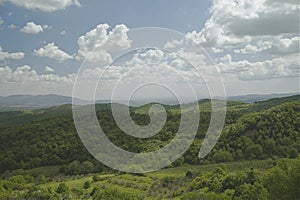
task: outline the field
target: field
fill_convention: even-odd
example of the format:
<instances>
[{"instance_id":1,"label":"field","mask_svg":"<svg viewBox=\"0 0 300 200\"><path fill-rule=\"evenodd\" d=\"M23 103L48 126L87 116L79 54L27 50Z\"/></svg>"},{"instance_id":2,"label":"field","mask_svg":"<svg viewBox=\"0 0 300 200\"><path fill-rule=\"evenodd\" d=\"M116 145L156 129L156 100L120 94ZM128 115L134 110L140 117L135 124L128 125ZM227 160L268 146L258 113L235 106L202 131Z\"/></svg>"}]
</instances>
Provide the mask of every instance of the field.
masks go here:
<instances>
[{"instance_id":1,"label":"field","mask_svg":"<svg viewBox=\"0 0 300 200\"><path fill-rule=\"evenodd\" d=\"M162 169L158 171L144 174L110 173L95 173L83 175L78 175L66 176L59 172L60 166L50 166L35 168L25 172L20 170L19 173L24 175L10 174L3 175L10 177L6 181L2 181L2 185L7 186L9 181L15 184L10 197L16 197L25 192L38 199L117 199L196 199L200 198L209 199L232 199L236 189L226 189L222 192L219 192L215 189L210 189L209 185L200 189L196 185L199 178L204 179L208 177L213 178L212 175L218 177L225 182L228 177L235 177L248 176L252 174L254 181L262 185L267 181L269 175L274 169L279 170L282 163L294 163L296 166L295 170L299 169L300 159L283 159L275 161L276 160L260 160L233 162L203 165L187 165L178 167ZM34 181L25 182L30 176ZM1 198L5 198L4 193ZM19 184L23 184L22 188ZM295 167L291 164L290 167ZM299 179L297 183L299 186Z\"/></svg>"}]
</instances>

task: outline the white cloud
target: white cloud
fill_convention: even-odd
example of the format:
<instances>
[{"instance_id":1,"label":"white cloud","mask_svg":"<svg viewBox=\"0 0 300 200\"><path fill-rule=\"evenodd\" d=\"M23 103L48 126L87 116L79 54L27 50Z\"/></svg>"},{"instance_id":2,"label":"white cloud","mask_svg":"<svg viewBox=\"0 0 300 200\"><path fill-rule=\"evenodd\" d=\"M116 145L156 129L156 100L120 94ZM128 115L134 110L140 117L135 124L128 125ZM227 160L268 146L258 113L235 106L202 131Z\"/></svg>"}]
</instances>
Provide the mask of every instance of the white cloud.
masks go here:
<instances>
[{"instance_id":1,"label":"white cloud","mask_svg":"<svg viewBox=\"0 0 300 200\"><path fill-rule=\"evenodd\" d=\"M0 24L1 26L4 22L0 16Z\"/></svg>"},{"instance_id":2,"label":"white cloud","mask_svg":"<svg viewBox=\"0 0 300 200\"><path fill-rule=\"evenodd\" d=\"M244 81L254 80L273 79L278 78L299 77L299 63L298 59L299 59L298 55L292 55L287 57L281 58L274 58L274 59L257 62L250 62L246 60L236 61L232 61L232 57L229 54L219 59L218 68L222 71L223 76L227 76L231 74L232 76Z\"/></svg>"},{"instance_id":3,"label":"white cloud","mask_svg":"<svg viewBox=\"0 0 300 200\"><path fill-rule=\"evenodd\" d=\"M54 69L48 66L46 66L45 69L46 72L54 72Z\"/></svg>"},{"instance_id":4,"label":"white cloud","mask_svg":"<svg viewBox=\"0 0 300 200\"><path fill-rule=\"evenodd\" d=\"M261 50L257 49L259 48L250 44L247 44L245 47L245 48L238 50L234 50L235 53L244 53L242 54L249 53L255 53Z\"/></svg>"},{"instance_id":5,"label":"white cloud","mask_svg":"<svg viewBox=\"0 0 300 200\"><path fill-rule=\"evenodd\" d=\"M188 93L187 87L189 84L197 93L206 93L203 77L200 75L205 73L204 70L199 73L193 66L180 56L185 52L179 52L182 54L172 53L158 49L141 49L125 55L121 60L117 60L114 64L107 68L101 67L94 67L94 65L84 65L85 69L79 73L80 91L80 97L90 98L90 92L95 90L94 85L97 84L100 92L95 95L101 99L110 98L113 91L116 96L117 94L117 99L126 99L126 96L136 89L137 86L141 86L144 84L149 85L149 83L156 83L162 86L171 86L169 87L175 90L181 90L178 94L184 94ZM200 55L192 55L186 52L184 53L199 64L204 58ZM166 93L161 94L154 90L146 94L153 97L159 99L162 95L166 95ZM189 93L184 97L191 98ZM116 91L114 91L115 86L117 87Z\"/></svg>"},{"instance_id":6,"label":"white cloud","mask_svg":"<svg viewBox=\"0 0 300 200\"><path fill-rule=\"evenodd\" d=\"M73 83L75 78L75 74L71 74L69 75L63 76L52 74L39 74L28 65L17 67L14 71L11 67L5 66L7 67L0 67L0 90L2 95L21 94L47 94L52 93L64 95L71 95Z\"/></svg>"},{"instance_id":7,"label":"white cloud","mask_svg":"<svg viewBox=\"0 0 300 200\"><path fill-rule=\"evenodd\" d=\"M69 59L73 59L73 57L74 56L70 55L62 50L53 43L48 43L48 44L41 48L37 50L35 49L33 54L40 57L45 57L53 59L60 61L64 61Z\"/></svg>"},{"instance_id":8,"label":"white cloud","mask_svg":"<svg viewBox=\"0 0 300 200\"><path fill-rule=\"evenodd\" d=\"M166 56L164 52L162 50L158 49L150 49L145 52L146 53L135 54L132 60L130 61L136 64L145 64L149 63L154 64L158 64L164 61L164 60Z\"/></svg>"},{"instance_id":9,"label":"white cloud","mask_svg":"<svg viewBox=\"0 0 300 200\"><path fill-rule=\"evenodd\" d=\"M274 56L279 56L290 55L299 53L299 49L300 37L296 36L296 37L289 38L281 37L265 37L254 42L254 44L247 44L244 48L240 49L235 49L234 52L237 53L244 53L242 54L249 53L253 53L262 52L264 51L269 53Z\"/></svg>"},{"instance_id":10,"label":"white cloud","mask_svg":"<svg viewBox=\"0 0 300 200\"><path fill-rule=\"evenodd\" d=\"M16 29L18 27L14 24L11 24L7 27L10 29Z\"/></svg>"},{"instance_id":11,"label":"white cloud","mask_svg":"<svg viewBox=\"0 0 300 200\"><path fill-rule=\"evenodd\" d=\"M205 24L203 29L199 32L194 32L187 34L187 37L196 42L208 47L228 48L242 44L247 44L254 38L265 36L277 36L287 34L299 34L299 16L298 12L299 8L299 4L294 2L298 0L293 0L281 2L270 0L256 0L258 1L244 0L235 1L229 0L214 0L211 9L210 7L211 16Z\"/></svg>"},{"instance_id":12,"label":"white cloud","mask_svg":"<svg viewBox=\"0 0 300 200\"><path fill-rule=\"evenodd\" d=\"M25 54L22 52L9 53L4 51L0 45L0 62L1 60L10 59L21 59L23 58Z\"/></svg>"},{"instance_id":13,"label":"white cloud","mask_svg":"<svg viewBox=\"0 0 300 200\"><path fill-rule=\"evenodd\" d=\"M2 0L2 2L8 1L18 6L23 7L27 9L39 10L47 12L50 12L67 8L69 6L74 5L79 7L80 5L79 1L77 0L46 0L48 1L42 0L21 0L23 1L17 0Z\"/></svg>"},{"instance_id":14,"label":"white cloud","mask_svg":"<svg viewBox=\"0 0 300 200\"><path fill-rule=\"evenodd\" d=\"M261 50L268 51L273 55L278 55L278 56L294 54L299 54L299 51L300 37L296 36L297 37L287 38L276 38L258 42L258 45Z\"/></svg>"},{"instance_id":15,"label":"white cloud","mask_svg":"<svg viewBox=\"0 0 300 200\"><path fill-rule=\"evenodd\" d=\"M197 71L190 63L185 60L186 59L194 63L197 62L198 66L203 60L203 55L197 55L181 51L182 52L174 53L166 52L159 49L147 49L136 52L131 59L118 66L111 66L113 74L119 74L119 77L126 76L130 76L129 82L133 79L135 83L138 80L143 82L147 80L156 82L157 81L172 82L175 84L181 82L178 80L182 79L191 83L198 83L202 82L202 79L197 72Z\"/></svg>"},{"instance_id":16,"label":"white cloud","mask_svg":"<svg viewBox=\"0 0 300 200\"><path fill-rule=\"evenodd\" d=\"M42 25L44 26L36 24L32 21L33 22L28 22L24 27L19 30L22 32L32 34L37 34L44 31L45 29L49 29L51 28L47 25Z\"/></svg>"},{"instance_id":17,"label":"white cloud","mask_svg":"<svg viewBox=\"0 0 300 200\"><path fill-rule=\"evenodd\" d=\"M192 43L200 44L210 52L215 53L225 52L229 54L219 59L219 64L217 65L220 69L224 77L235 78L245 81L256 80L291 78L299 77L299 70L300 66L299 59L299 44L300 40L299 35L299 4L298 0L290 0L286 1L274 0L256 0L258 1L244 0L235 1L229 0L213 0L210 10L211 16L206 22L203 28L200 32L193 32L186 34L186 40Z\"/></svg>"},{"instance_id":18,"label":"white cloud","mask_svg":"<svg viewBox=\"0 0 300 200\"><path fill-rule=\"evenodd\" d=\"M224 52L224 50L219 48L211 47L210 50L211 52L216 53L220 53Z\"/></svg>"},{"instance_id":19,"label":"white cloud","mask_svg":"<svg viewBox=\"0 0 300 200\"><path fill-rule=\"evenodd\" d=\"M129 48L131 43L128 39L127 33L129 29L124 25L118 25L114 27L111 31L107 30L111 27L107 24L99 24L96 28L90 31L83 36L79 37L78 42L79 47L78 56L80 58L84 58L93 61L98 61L103 63L103 65L109 64L112 60L112 54L116 53L121 52Z\"/></svg>"},{"instance_id":20,"label":"white cloud","mask_svg":"<svg viewBox=\"0 0 300 200\"><path fill-rule=\"evenodd\" d=\"M43 30L49 29L52 29L52 26L44 25L42 26Z\"/></svg>"},{"instance_id":21,"label":"white cloud","mask_svg":"<svg viewBox=\"0 0 300 200\"><path fill-rule=\"evenodd\" d=\"M60 35L66 35L68 33L64 30L60 32Z\"/></svg>"}]
</instances>

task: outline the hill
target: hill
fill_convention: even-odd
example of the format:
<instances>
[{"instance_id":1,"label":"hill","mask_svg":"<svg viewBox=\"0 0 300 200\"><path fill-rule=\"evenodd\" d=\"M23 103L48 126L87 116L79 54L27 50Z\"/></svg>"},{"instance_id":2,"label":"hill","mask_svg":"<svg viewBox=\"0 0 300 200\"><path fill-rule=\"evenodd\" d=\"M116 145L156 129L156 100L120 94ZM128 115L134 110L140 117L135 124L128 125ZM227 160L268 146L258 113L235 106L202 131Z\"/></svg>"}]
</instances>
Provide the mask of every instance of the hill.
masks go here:
<instances>
[{"instance_id":1,"label":"hill","mask_svg":"<svg viewBox=\"0 0 300 200\"><path fill-rule=\"evenodd\" d=\"M48 95L15 95L4 97L0 97L0 105L3 106L14 106L19 107L17 106L39 107L48 106L46 107L52 106L65 104L69 104L73 101L71 97L69 97L50 94Z\"/></svg>"},{"instance_id":2,"label":"hill","mask_svg":"<svg viewBox=\"0 0 300 200\"><path fill-rule=\"evenodd\" d=\"M246 199L297 199L300 194L299 186L300 162L299 156L300 148L300 101L298 96L279 98L249 104L244 102L228 101L226 123L221 136L216 145L209 155L203 159L198 159L198 153L206 133L210 118L211 108L210 100L202 100L198 102L201 112L198 132L193 143L184 155L166 168L152 173L142 174L125 174L111 169L98 162L86 150L79 139L73 122L71 105L63 105L42 109L8 112L0 112L0 199L129 199L211 199L215 200ZM111 104L97 104L96 109L99 123L111 141L118 146L132 152L146 152L156 150L169 143L176 134L180 120L180 109L178 105L164 105L167 111L167 123L158 134L148 139L138 139L127 135L120 130L114 121L111 111ZM130 107L130 113L133 120L140 125L145 125L149 123L148 111L152 103L139 107Z\"/></svg>"},{"instance_id":3,"label":"hill","mask_svg":"<svg viewBox=\"0 0 300 200\"><path fill-rule=\"evenodd\" d=\"M172 165L177 166L184 164L196 164L227 161L260 159L280 157L294 157L300 152L299 135L300 119L299 115L300 107L299 95L285 98L276 99L250 104L235 102L228 102L228 110L225 126L222 135L213 151L203 160L198 159L198 152L207 130L210 118L210 105L208 100L199 102L201 113L201 118L196 139L187 152ZM52 165L69 165L75 161L81 163L86 161L91 162L100 170L105 170L104 166L96 161L85 149L78 137L74 124L70 105L49 108L30 111L6 112L0 113L0 171L19 169L28 169L36 167ZM122 132L114 121L110 108L110 104L98 104L96 108L100 124L110 140L123 149L135 152L146 152L155 150L167 144L176 134L180 120L180 113L177 106L167 106L167 122L161 131L153 137L148 139L137 139ZM139 125L145 125L150 122L147 113L148 105L138 108L130 107L132 119ZM67 168L65 173L74 173Z\"/></svg>"},{"instance_id":4,"label":"hill","mask_svg":"<svg viewBox=\"0 0 300 200\"><path fill-rule=\"evenodd\" d=\"M252 103L260 101L265 101L270 99L286 97L296 95L298 94L289 93L285 93L283 94L252 94L246 95L234 96L230 96L229 95L228 100L237 101L239 101L247 103Z\"/></svg>"},{"instance_id":5,"label":"hill","mask_svg":"<svg viewBox=\"0 0 300 200\"><path fill-rule=\"evenodd\" d=\"M63 96L51 94L45 95L20 95L4 96L0 96L0 112L12 111L29 110L44 108L48 108L50 107L68 104L72 104L72 97ZM228 97L229 102L230 101L243 102L248 103L252 103L260 101L264 101L275 98L279 98L284 97L291 96L294 94L251 94L253 95L248 95L234 96ZM143 105L148 104L149 100L148 101L144 100L133 100L129 102L129 106L138 107ZM169 105L175 105L178 103L173 101L165 99L166 100L161 100L162 104ZM110 100L96 100L96 104L106 104L110 103ZM80 104L91 104L91 102L86 100L76 99L76 102L80 102ZM119 103L126 105L128 104L128 102L119 101ZM206 101L205 100L200 101Z\"/></svg>"}]
</instances>

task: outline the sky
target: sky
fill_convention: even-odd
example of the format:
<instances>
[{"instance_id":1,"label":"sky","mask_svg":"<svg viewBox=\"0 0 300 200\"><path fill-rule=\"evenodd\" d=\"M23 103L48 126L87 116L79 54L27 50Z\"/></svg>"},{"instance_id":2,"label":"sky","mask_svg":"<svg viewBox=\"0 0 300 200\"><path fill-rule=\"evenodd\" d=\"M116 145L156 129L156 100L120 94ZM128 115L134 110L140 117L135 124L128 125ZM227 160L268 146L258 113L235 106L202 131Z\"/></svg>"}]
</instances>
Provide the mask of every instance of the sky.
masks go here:
<instances>
[{"instance_id":1,"label":"sky","mask_svg":"<svg viewBox=\"0 0 300 200\"><path fill-rule=\"evenodd\" d=\"M55 94L68 96L72 95L74 84L79 73L86 86L81 86L82 93L77 96L84 99L91 80L98 80L101 74L106 73L102 87L112 91L117 80L126 75L128 82L135 83L139 80L154 82L161 80L169 80L169 85L174 85L184 91L183 82L178 81L179 77L169 70L173 70L187 77L183 81L191 83L194 89L203 91L198 94L204 96L208 93L222 93L219 87L223 82L226 95L230 96L259 93L299 93L299 40L299 0L258 0L254 2L250 0L189 0L185 1L175 0L157 0L149 1L133 0L129 1L105 0L47 0L0 0L0 96L5 96L17 94ZM139 36L133 36L135 28L154 27L162 28L161 35L170 35L170 40L161 39L162 47L175 53L175 56L159 49L150 49L139 52L133 52L116 65L113 65L109 71L105 72L106 67L118 58L114 55L119 55L133 48L135 41L139 38L151 39L146 28L143 32L138 32ZM201 77L195 70L191 68L190 64L203 67L205 77ZM209 78L212 67L216 69L222 78ZM204 92L205 84L201 83L194 84L196 80L202 79L210 84L208 91ZM197 56L188 46L204 48ZM91 67L80 69L91 60L98 63ZM155 93L164 94L153 88L140 95ZM213 61L207 62L202 59L205 53ZM109 98L105 94L96 98ZM128 93L123 87L119 92ZM171 35L180 37L175 40ZM187 58L189 63L182 61Z\"/></svg>"}]
</instances>

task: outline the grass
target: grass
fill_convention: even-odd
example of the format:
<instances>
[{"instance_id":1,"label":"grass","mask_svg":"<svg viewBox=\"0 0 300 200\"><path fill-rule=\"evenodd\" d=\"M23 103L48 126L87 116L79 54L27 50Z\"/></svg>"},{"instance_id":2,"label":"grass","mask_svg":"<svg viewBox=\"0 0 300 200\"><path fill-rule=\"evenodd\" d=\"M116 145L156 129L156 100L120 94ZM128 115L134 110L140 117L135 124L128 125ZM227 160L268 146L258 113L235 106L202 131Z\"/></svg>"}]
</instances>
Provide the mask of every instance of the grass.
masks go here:
<instances>
[{"instance_id":1,"label":"grass","mask_svg":"<svg viewBox=\"0 0 300 200\"><path fill-rule=\"evenodd\" d=\"M84 183L87 181L92 181L92 177L90 176L86 176L84 177L72 180L68 180L60 181L59 180L53 181L43 184L40 185L41 187L50 188L56 189L57 188L59 184L63 182L64 183L70 188L82 188Z\"/></svg>"},{"instance_id":2,"label":"grass","mask_svg":"<svg viewBox=\"0 0 300 200\"><path fill-rule=\"evenodd\" d=\"M190 170L193 174L202 173L206 173L213 170L215 168L219 166L222 166L222 164L208 164L206 165L189 165L172 168L163 169L155 172L149 173L146 175L155 178L161 178L170 176L175 177L181 177L185 176L186 172ZM233 172L248 168L261 169L267 169L271 167L272 165L272 161L268 160L256 160L252 161L240 161L224 163L226 167L226 168L229 172Z\"/></svg>"},{"instance_id":3,"label":"grass","mask_svg":"<svg viewBox=\"0 0 300 200\"><path fill-rule=\"evenodd\" d=\"M41 183L36 186L46 189L52 188L52 190L56 190L60 183L65 183L68 188L75 193L80 195L83 197L87 194L91 194L95 188L100 191L116 191L121 194L128 195L134 195L140 199L178 199L188 192L186 183L187 184L190 179L185 177L187 172L190 171L194 176L200 173L204 174L209 172L218 167L225 167L228 172L232 172L234 173L249 168L258 169L262 171L271 168L274 161L270 160L259 160L255 161L249 161L231 162L223 164L192 165L188 165L179 167L162 169L158 171L139 175L132 174L95 174L83 175L65 176L59 173L60 166L52 166L36 168L29 171L33 174L38 175L42 174L48 177L47 182ZM85 189L83 187L86 181L90 181L90 187ZM98 179L94 182L93 175L97 175Z\"/></svg>"},{"instance_id":4,"label":"grass","mask_svg":"<svg viewBox=\"0 0 300 200\"><path fill-rule=\"evenodd\" d=\"M117 175L109 174L105 174L99 175L101 178L106 179L105 177L110 177L124 180L137 182L144 183L151 183L152 178L161 178L170 176L171 177L181 177L185 176L186 172L190 170L193 174L202 173L206 173L212 170L217 167L223 164L208 164L206 165L188 165L172 168L167 168L154 172L146 173L145 176L136 176L129 174ZM231 172L237 171L248 168L263 169L267 169L272 167L272 160L255 160L253 161L240 161L224 163L228 171ZM30 173L34 175L43 175L47 177L59 177L64 176L59 172L60 166L47 166L31 169ZM81 179L80 176L73 176L70 178L76 178ZM68 177L64 177L64 179Z\"/></svg>"},{"instance_id":5,"label":"grass","mask_svg":"<svg viewBox=\"0 0 300 200\"><path fill-rule=\"evenodd\" d=\"M144 199L145 197L150 195L156 199L171 198L168 196L176 192L179 196L185 192L181 189L184 184L186 172L189 171L195 175L199 173L207 173L219 166L225 167L230 173L248 168L253 168L262 170L266 170L272 166L272 160L258 160L254 161L247 161L231 162L223 164L192 165L188 165L174 168L168 168L138 176L133 174L123 174L119 175L115 174L96 174L100 177L99 181L93 181L93 174L87 175L63 176L59 171L60 166L55 166L41 167L30 170L33 174L39 175L42 174L49 177L53 177L46 183L38 185L43 188L51 188L54 190L63 182L73 191L82 191L87 194L90 194L94 188L98 188L102 191L118 191L118 193L127 194L134 194ZM172 186L162 186L162 183L168 180L170 177L172 181ZM91 187L83 190L83 186L86 181L90 181Z\"/></svg>"}]
</instances>

